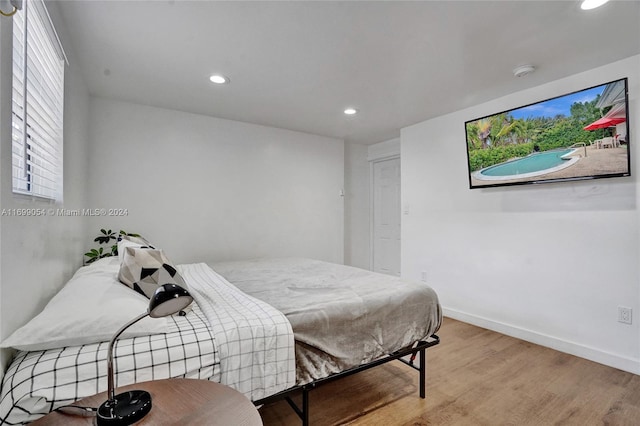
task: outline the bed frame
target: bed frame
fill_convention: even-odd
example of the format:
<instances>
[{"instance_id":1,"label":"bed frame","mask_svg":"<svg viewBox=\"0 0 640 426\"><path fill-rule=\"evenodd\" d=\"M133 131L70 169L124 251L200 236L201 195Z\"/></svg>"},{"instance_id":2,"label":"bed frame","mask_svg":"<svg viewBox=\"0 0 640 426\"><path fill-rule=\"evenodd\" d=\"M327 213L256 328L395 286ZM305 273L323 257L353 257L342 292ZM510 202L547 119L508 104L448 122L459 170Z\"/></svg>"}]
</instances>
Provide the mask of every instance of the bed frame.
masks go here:
<instances>
[{"instance_id":1,"label":"bed frame","mask_svg":"<svg viewBox=\"0 0 640 426\"><path fill-rule=\"evenodd\" d=\"M254 405L259 406L285 399L300 418L303 426L309 426L309 392L313 389L321 385L386 363L394 360L398 360L419 371L419 386L420 398L424 399L426 395L426 349L440 343L440 339L435 333L426 340L417 342L409 348L397 351L369 363L358 366L303 385L298 385L262 399L254 401ZM294 393L302 392L302 407L299 407L291 398ZM417 354L419 354L419 365L415 367L414 362ZM410 355L409 361L402 358Z\"/></svg>"}]
</instances>

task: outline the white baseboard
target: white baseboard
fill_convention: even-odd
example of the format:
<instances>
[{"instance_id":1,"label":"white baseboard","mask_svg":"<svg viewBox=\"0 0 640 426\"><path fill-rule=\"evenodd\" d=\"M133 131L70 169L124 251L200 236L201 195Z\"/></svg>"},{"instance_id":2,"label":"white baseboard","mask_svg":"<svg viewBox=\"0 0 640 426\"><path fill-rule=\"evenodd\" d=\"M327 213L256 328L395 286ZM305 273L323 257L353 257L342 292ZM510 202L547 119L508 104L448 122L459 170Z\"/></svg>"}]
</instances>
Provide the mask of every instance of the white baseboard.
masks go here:
<instances>
[{"instance_id":1,"label":"white baseboard","mask_svg":"<svg viewBox=\"0 0 640 426\"><path fill-rule=\"evenodd\" d=\"M605 351L601 349L572 342L561 339L530 330L499 322L478 316L447 308L443 308L444 316L494 331L513 337L586 359L635 374L640 376L640 359L626 357Z\"/></svg>"}]
</instances>

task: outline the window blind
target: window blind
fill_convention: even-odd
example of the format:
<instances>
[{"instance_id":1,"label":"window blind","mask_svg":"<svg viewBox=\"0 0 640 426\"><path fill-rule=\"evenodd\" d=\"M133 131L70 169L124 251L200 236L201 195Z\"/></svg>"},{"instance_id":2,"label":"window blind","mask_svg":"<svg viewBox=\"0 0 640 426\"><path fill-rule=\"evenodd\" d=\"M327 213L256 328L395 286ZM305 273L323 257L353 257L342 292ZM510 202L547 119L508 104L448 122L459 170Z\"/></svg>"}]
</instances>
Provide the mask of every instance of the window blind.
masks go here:
<instances>
[{"instance_id":1,"label":"window blind","mask_svg":"<svg viewBox=\"0 0 640 426\"><path fill-rule=\"evenodd\" d=\"M13 16L13 80L12 103L12 157L13 191L56 200L62 200L63 121L64 95L64 78L65 56L45 6L42 1L24 1L22 10Z\"/></svg>"}]
</instances>

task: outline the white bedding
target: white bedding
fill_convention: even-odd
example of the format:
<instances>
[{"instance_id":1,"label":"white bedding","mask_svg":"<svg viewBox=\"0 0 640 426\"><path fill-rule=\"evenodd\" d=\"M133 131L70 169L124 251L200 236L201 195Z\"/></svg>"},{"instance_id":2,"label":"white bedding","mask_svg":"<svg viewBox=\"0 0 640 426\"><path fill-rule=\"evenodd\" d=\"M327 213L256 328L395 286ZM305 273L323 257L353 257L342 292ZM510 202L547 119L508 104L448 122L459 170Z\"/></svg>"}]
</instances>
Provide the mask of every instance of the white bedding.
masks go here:
<instances>
[{"instance_id":1,"label":"white bedding","mask_svg":"<svg viewBox=\"0 0 640 426\"><path fill-rule=\"evenodd\" d=\"M436 292L425 284L347 266L303 258L268 258L217 263L212 265L215 270L244 292L268 303L286 316L293 328L296 345L297 384L301 385L372 361L395 351L403 349L417 341L425 340L439 329L442 319L442 313Z\"/></svg>"},{"instance_id":2,"label":"white bedding","mask_svg":"<svg viewBox=\"0 0 640 426\"><path fill-rule=\"evenodd\" d=\"M185 280L194 299L205 314L212 328L221 363L221 382L236 389L252 400L257 400L286 389L295 385L295 365L294 338L291 326L285 315L266 303L248 295L238 289L204 263L178 266L178 270Z\"/></svg>"},{"instance_id":3,"label":"white bedding","mask_svg":"<svg viewBox=\"0 0 640 426\"><path fill-rule=\"evenodd\" d=\"M106 370L106 357L108 342L35 351L19 351L4 375L0 397L0 424L5 425L25 424L35 420L55 409L80 399L106 390L107 385ZM194 305L186 316L173 316L168 318L168 332L164 333L119 340L115 347L116 386L124 386L132 383L176 377L220 381L220 367L219 358L208 323L198 306Z\"/></svg>"},{"instance_id":4,"label":"white bedding","mask_svg":"<svg viewBox=\"0 0 640 426\"><path fill-rule=\"evenodd\" d=\"M177 266L195 300L186 316L173 316L168 318L169 327L164 326L162 333L117 340L115 353L116 387L139 382L176 377L210 380L230 385L255 400L295 385L294 342L290 326L283 314L237 289L204 264ZM44 350L19 351L4 375L0 397L0 424L10 425L31 422L57 408L87 396L106 390L106 356L108 341L51 348ZM54 323L38 322L43 335L54 331L58 325ZM65 312L51 312L55 316L62 316L74 311L74 307L64 303ZM112 285L111 276L102 272L105 286ZM141 295L118 283L136 299ZM144 311L147 307L142 307L139 312L122 321L123 324ZM84 300L77 303L85 303L82 311L91 312ZM82 269L86 272L100 269Z\"/></svg>"},{"instance_id":5,"label":"white bedding","mask_svg":"<svg viewBox=\"0 0 640 426\"><path fill-rule=\"evenodd\" d=\"M116 257L108 257L100 260L90 265L80 268L58 293L51 299L42 312L2 342L0 347L6 348L10 347L26 351L41 350L108 341L121 326L147 309L149 302L147 298L122 284L117 277L120 266ZM146 318L135 324L124 332L122 337L133 337L167 332L167 318Z\"/></svg>"}]
</instances>

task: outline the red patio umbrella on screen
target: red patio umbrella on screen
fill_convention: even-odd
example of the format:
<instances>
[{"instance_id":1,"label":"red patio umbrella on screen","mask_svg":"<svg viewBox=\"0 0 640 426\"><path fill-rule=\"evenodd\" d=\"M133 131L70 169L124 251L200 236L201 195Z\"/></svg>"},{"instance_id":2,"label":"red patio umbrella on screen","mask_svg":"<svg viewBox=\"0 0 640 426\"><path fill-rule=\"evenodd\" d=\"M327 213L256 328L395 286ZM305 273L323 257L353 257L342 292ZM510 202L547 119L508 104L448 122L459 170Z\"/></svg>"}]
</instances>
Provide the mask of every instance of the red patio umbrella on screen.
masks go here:
<instances>
[{"instance_id":1,"label":"red patio umbrella on screen","mask_svg":"<svg viewBox=\"0 0 640 426\"><path fill-rule=\"evenodd\" d=\"M614 117L603 117L598 120L590 124L583 129L586 130L594 130L602 128L610 127L615 125L626 121L626 118Z\"/></svg>"}]
</instances>

